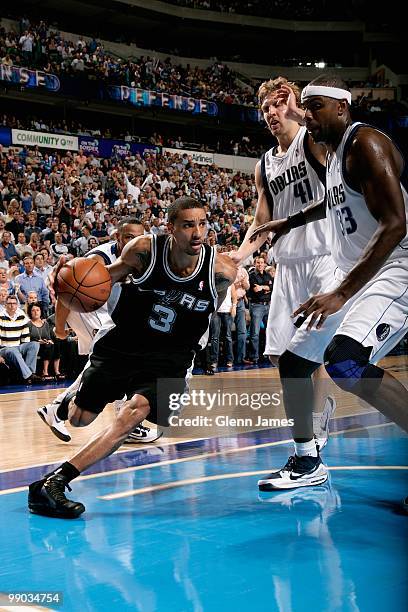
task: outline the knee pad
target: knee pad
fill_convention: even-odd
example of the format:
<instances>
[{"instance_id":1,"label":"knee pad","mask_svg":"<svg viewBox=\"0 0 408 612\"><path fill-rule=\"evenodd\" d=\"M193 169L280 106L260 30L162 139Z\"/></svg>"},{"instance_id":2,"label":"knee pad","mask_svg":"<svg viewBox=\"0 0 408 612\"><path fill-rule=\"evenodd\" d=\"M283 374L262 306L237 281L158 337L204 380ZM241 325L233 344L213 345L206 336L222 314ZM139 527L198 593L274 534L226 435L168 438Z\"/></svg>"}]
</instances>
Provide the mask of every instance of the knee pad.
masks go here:
<instances>
[{"instance_id":1,"label":"knee pad","mask_svg":"<svg viewBox=\"0 0 408 612\"><path fill-rule=\"evenodd\" d=\"M311 361L297 355L289 351L285 351L279 358L279 372L281 378L309 378L317 368L321 365Z\"/></svg>"},{"instance_id":2,"label":"knee pad","mask_svg":"<svg viewBox=\"0 0 408 612\"><path fill-rule=\"evenodd\" d=\"M335 335L325 351L324 356L324 364L327 372L331 378L335 381L338 386L347 391L356 391L356 387L373 380L381 382L384 372L381 368L369 363L369 359L372 351L372 347L365 347L359 342L345 335Z\"/></svg>"}]
</instances>

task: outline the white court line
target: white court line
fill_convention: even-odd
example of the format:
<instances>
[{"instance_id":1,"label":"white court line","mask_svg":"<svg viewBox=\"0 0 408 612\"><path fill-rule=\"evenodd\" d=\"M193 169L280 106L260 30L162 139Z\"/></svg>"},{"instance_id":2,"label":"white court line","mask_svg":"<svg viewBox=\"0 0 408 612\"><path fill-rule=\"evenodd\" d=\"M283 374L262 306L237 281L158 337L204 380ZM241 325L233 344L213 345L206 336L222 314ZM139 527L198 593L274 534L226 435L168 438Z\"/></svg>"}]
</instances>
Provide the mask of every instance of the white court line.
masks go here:
<instances>
[{"instance_id":1,"label":"white court line","mask_svg":"<svg viewBox=\"0 0 408 612\"><path fill-rule=\"evenodd\" d=\"M154 485L150 486L118 493L101 496L97 498L106 501L110 501L138 495L153 492L184 486L195 484L199 484L212 481L227 479L270 474L274 469L256 471L222 474L175 481L158 485ZM408 470L408 466L334 466L328 468L330 471L337 470ZM280 468L274 468L277 470Z\"/></svg>"},{"instance_id":2,"label":"white court line","mask_svg":"<svg viewBox=\"0 0 408 612\"><path fill-rule=\"evenodd\" d=\"M169 465L212 458L216 456L235 453L267 447L281 445L291 443L291 439L253 445L250 446L211 452L178 459L167 460L139 466L135 466L81 476L75 479L76 481L93 479L108 476L132 472ZM331 436L381 427L391 426L395 424L390 422L381 424L345 430L340 430L331 434ZM0 490L0 496L14 493L18 493L23 491L28 490L28 486ZM269 473L270 469L266 472Z\"/></svg>"},{"instance_id":3,"label":"white court line","mask_svg":"<svg viewBox=\"0 0 408 612\"><path fill-rule=\"evenodd\" d=\"M208 439L211 438L196 438L190 439L170 442L166 442L154 444L155 443L149 443L129 444L127 448L122 448L122 447L109 456L120 454L138 451L142 450L146 448L154 449L156 447L161 447L170 446L174 444L187 443ZM39 467L57 464L68 459L59 459L55 461L51 460L44 463L26 465L12 468L8 468L0 470L0 474ZM65 444L65 448L69 451L69 446Z\"/></svg>"},{"instance_id":4,"label":"white court line","mask_svg":"<svg viewBox=\"0 0 408 612\"><path fill-rule=\"evenodd\" d=\"M226 449L222 451L218 451L176 459L162 461L143 465L124 468L120 468L115 470L102 472L81 476L75 479L76 481L93 479L108 476L127 473L169 465L212 458L216 456L232 453L234 453L270 446L274 446L288 443L292 441L290 439L245 447L230 449ZM0 496L12 493L17 493L23 491L28 490L28 486L24 486L0 491Z\"/></svg>"},{"instance_id":5,"label":"white court line","mask_svg":"<svg viewBox=\"0 0 408 612\"><path fill-rule=\"evenodd\" d=\"M155 446L162 447L193 442L210 439L217 439L217 437L213 438L209 437L202 437L204 438L182 439L176 441L157 443L158 444L141 443L138 445L131 445L127 448L120 447L113 455L139 451L146 447L150 448L154 448ZM12 468L8 468L0 470L0 474L39 467L57 464L61 459L54 461L51 460L44 463L32 464ZM368 415L376 411L372 411L359 413L350 415L334 417L332 420L342 419ZM248 432L242 432L245 434L252 434L259 432L267 431L268 427L264 429L255 430ZM391 422L389 423L365 427L362 429L368 429L374 427L379 427L385 425L391 425L395 424ZM347 431L356 431L354 428L349 430L341 430L337 432L330 432L330 436ZM219 436L222 437L231 437L229 436ZM70 448L66 445L67 450Z\"/></svg>"}]
</instances>

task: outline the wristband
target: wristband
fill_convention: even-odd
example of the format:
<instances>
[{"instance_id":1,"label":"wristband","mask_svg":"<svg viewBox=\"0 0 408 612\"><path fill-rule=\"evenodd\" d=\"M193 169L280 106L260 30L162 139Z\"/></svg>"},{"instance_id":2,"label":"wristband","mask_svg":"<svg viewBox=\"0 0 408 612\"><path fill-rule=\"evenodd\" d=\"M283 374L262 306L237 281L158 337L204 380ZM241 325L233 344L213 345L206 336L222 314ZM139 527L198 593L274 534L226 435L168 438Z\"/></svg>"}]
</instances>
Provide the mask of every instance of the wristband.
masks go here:
<instances>
[{"instance_id":1,"label":"wristband","mask_svg":"<svg viewBox=\"0 0 408 612\"><path fill-rule=\"evenodd\" d=\"M287 218L287 222L289 229L293 229L302 226L306 224L306 220L305 215L303 211L301 211L293 215L291 215Z\"/></svg>"}]
</instances>

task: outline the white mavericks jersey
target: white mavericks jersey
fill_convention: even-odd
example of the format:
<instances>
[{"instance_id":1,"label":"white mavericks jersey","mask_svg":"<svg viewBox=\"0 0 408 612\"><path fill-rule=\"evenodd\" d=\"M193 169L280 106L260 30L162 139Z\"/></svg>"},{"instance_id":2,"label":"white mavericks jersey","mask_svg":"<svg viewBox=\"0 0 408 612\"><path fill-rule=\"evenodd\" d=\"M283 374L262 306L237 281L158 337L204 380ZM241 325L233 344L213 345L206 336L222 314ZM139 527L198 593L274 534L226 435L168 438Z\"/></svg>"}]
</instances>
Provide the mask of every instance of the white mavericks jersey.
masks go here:
<instances>
[{"instance_id":1,"label":"white mavericks jersey","mask_svg":"<svg viewBox=\"0 0 408 612\"><path fill-rule=\"evenodd\" d=\"M264 154L261 160L261 171L264 188L273 219L281 219L297 213L311 204L323 199L325 195L325 168L311 153L308 146L308 134L305 127L300 127L287 152L281 156L274 155L274 147ZM286 235L282 236L273 248L273 257L277 263L293 262L300 260L310 259L317 256L330 254L331 250L328 238L327 222L325 219L292 230Z\"/></svg>"},{"instance_id":2,"label":"white mavericks jersey","mask_svg":"<svg viewBox=\"0 0 408 612\"><path fill-rule=\"evenodd\" d=\"M75 332L78 338L78 349L80 355L88 355L96 334L102 326L108 326L113 323L110 315L113 311L119 298L121 287L121 283L114 283L110 296L105 304L95 311L87 313L70 312L67 321L69 325ZM107 266L115 262L118 256L118 247L117 242L109 242L98 246L86 253L86 256L96 254L102 257Z\"/></svg>"},{"instance_id":3,"label":"white mavericks jersey","mask_svg":"<svg viewBox=\"0 0 408 612\"><path fill-rule=\"evenodd\" d=\"M330 241L333 259L340 270L347 272L351 270L359 259L378 227L378 223L369 211L362 194L354 190L347 182L345 163L347 150L357 130L366 125L358 122L347 127L340 144L328 163L326 170L327 216L329 224ZM405 236L401 242L390 255L387 261L391 261L408 257L408 236ZM408 196L406 190L401 186L405 204L407 222L408 226Z\"/></svg>"}]
</instances>

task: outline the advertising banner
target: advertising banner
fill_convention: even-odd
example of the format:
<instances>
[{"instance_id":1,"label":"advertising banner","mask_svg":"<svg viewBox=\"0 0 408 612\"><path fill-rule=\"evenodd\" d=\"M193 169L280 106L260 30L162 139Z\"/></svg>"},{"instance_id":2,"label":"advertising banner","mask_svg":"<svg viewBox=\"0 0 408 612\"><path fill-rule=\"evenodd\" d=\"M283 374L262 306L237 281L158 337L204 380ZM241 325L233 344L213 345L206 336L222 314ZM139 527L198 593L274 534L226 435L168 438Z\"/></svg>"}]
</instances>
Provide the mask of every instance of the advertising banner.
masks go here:
<instances>
[{"instance_id":1,"label":"advertising banner","mask_svg":"<svg viewBox=\"0 0 408 612\"><path fill-rule=\"evenodd\" d=\"M22 85L28 87L36 87L48 90L54 92L58 91L60 88L60 83L59 79L56 75L50 74L40 70L31 70L25 67L11 66L4 64L0 64L0 80Z\"/></svg>"},{"instance_id":2,"label":"advertising banner","mask_svg":"<svg viewBox=\"0 0 408 612\"><path fill-rule=\"evenodd\" d=\"M163 92L159 92L124 86L113 86L108 88L108 95L112 99L130 103L136 106L155 106L188 112L195 114L206 114L212 116L218 115L218 108L216 103L206 100L186 96L174 95Z\"/></svg>"},{"instance_id":3,"label":"advertising banner","mask_svg":"<svg viewBox=\"0 0 408 612\"><path fill-rule=\"evenodd\" d=\"M168 153L173 154L171 155L178 154L181 156L186 155L191 158L194 163L205 165L212 165L214 162L214 154L212 153L196 151L180 149L176 148L171 148L163 147L163 154Z\"/></svg>"},{"instance_id":4,"label":"advertising banner","mask_svg":"<svg viewBox=\"0 0 408 612\"><path fill-rule=\"evenodd\" d=\"M24 130L12 129L12 143L16 145L22 146L26 145L30 147L37 146L43 148L60 149L76 151L78 150L78 137L64 134L54 134L34 131Z\"/></svg>"},{"instance_id":5,"label":"advertising banner","mask_svg":"<svg viewBox=\"0 0 408 612\"><path fill-rule=\"evenodd\" d=\"M154 145L148 144L126 142L122 140L118 140L97 138L90 136L79 136L79 146L83 151L87 155L91 154L97 157L109 158L114 157L125 157L130 154L133 155L139 154L143 156L146 152L150 152L154 153L159 152L160 148Z\"/></svg>"}]
</instances>

